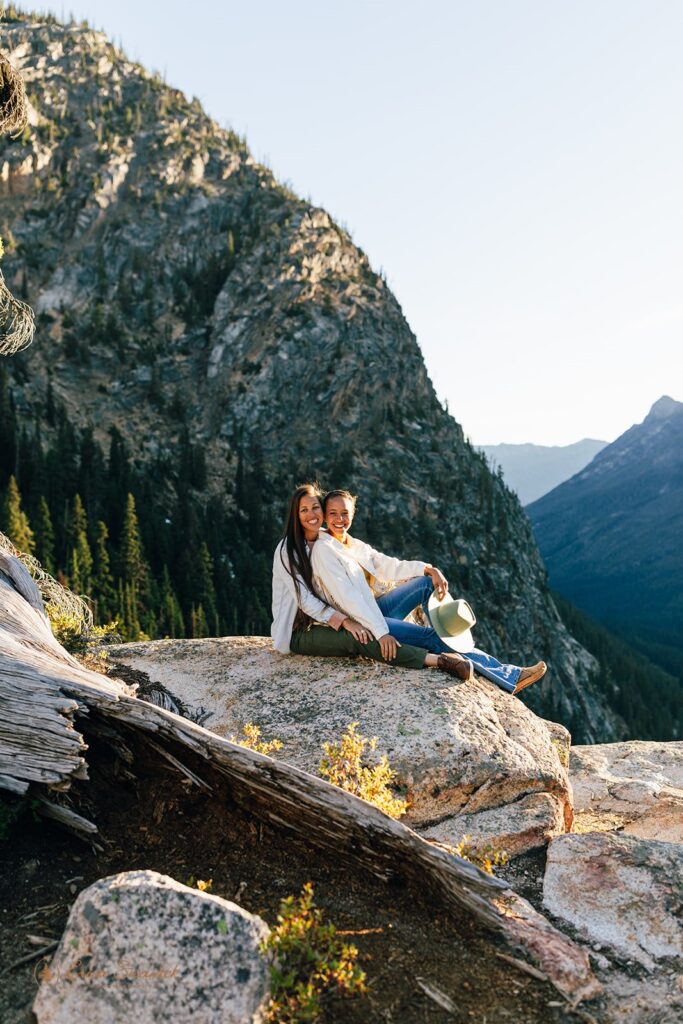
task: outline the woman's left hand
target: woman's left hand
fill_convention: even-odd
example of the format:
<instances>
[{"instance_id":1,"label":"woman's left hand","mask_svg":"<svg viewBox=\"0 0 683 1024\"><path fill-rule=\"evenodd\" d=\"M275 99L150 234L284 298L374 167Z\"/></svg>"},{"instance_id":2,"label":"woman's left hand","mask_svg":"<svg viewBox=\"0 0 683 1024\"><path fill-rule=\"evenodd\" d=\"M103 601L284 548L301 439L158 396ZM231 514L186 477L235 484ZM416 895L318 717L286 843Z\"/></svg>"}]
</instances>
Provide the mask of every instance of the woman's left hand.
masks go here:
<instances>
[{"instance_id":1,"label":"woman's left hand","mask_svg":"<svg viewBox=\"0 0 683 1024\"><path fill-rule=\"evenodd\" d=\"M438 599L442 601L448 591L449 585L447 580L443 573L436 567L431 566L425 573L431 577L434 586L434 590Z\"/></svg>"},{"instance_id":2,"label":"woman's left hand","mask_svg":"<svg viewBox=\"0 0 683 1024\"><path fill-rule=\"evenodd\" d=\"M370 641L371 635L367 629L357 622L349 617L347 617L342 624L343 628L351 634L357 640L364 645Z\"/></svg>"}]
</instances>

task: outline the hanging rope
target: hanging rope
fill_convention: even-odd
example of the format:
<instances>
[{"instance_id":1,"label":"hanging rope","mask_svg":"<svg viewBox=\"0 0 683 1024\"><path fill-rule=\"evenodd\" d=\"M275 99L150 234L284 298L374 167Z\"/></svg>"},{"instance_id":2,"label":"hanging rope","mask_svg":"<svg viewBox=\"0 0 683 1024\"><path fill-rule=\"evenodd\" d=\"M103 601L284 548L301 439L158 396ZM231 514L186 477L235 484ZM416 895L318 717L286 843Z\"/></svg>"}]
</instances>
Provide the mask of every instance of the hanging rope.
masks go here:
<instances>
[{"instance_id":1,"label":"hanging rope","mask_svg":"<svg viewBox=\"0 0 683 1024\"><path fill-rule=\"evenodd\" d=\"M34 313L30 306L14 297L7 287L4 277L0 270L0 355L11 355L20 351L30 345L33 339L35 328Z\"/></svg>"},{"instance_id":2,"label":"hanging rope","mask_svg":"<svg viewBox=\"0 0 683 1024\"><path fill-rule=\"evenodd\" d=\"M8 537L0 531L0 548L19 559L28 570L38 587L45 603L50 605L53 610L75 619L80 622L85 630L91 629L93 625L93 615L85 600L64 587L45 571L35 558L18 550Z\"/></svg>"},{"instance_id":3,"label":"hanging rope","mask_svg":"<svg viewBox=\"0 0 683 1024\"><path fill-rule=\"evenodd\" d=\"M6 56L0 51L0 132L16 137L22 133L27 124L28 113L24 83L20 74L15 70Z\"/></svg>"}]
</instances>

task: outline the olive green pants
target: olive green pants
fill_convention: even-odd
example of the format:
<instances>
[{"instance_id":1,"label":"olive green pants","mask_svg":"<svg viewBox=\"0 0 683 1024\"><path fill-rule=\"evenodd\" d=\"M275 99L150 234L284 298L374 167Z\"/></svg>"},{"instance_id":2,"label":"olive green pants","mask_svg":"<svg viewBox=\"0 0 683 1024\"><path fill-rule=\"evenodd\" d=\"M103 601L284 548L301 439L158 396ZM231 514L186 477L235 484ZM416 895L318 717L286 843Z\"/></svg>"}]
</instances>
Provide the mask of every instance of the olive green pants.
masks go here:
<instances>
[{"instance_id":1,"label":"olive green pants","mask_svg":"<svg viewBox=\"0 0 683 1024\"><path fill-rule=\"evenodd\" d=\"M398 647L396 658L388 663L382 656L379 642L375 639L363 645L344 629L336 631L331 627L314 625L310 629L293 631L290 643L292 653L322 657L343 657L363 656L392 665L406 668L423 669L428 651L405 644Z\"/></svg>"}]
</instances>

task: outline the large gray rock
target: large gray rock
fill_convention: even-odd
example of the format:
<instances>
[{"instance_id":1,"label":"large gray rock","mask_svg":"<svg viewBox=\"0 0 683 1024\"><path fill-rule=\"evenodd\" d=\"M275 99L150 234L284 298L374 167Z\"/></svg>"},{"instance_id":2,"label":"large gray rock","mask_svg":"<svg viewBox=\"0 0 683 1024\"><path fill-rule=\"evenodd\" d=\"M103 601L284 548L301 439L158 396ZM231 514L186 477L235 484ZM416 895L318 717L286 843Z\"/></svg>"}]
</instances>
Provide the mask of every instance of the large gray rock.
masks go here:
<instances>
[{"instance_id":1,"label":"large gray rock","mask_svg":"<svg viewBox=\"0 0 683 1024\"><path fill-rule=\"evenodd\" d=\"M247 721L260 725L265 738L278 737L284 744L276 756L317 775L323 743L339 738L351 721L358 721L361 733L378 737L377 756L385 752L411 805L405 821L417 830L439 823L438 838L444 842L458 841L463 827L477 840L481 821L481 838L497 846L503 839L513 854L537 846L570 827L572 819L571 794L567 774L561 763L562 745L545 724L518 699L481 678L468 685L438 671L397 669L364 660L284 656L274 653L269 639L236 637L196 641L159 641L115 647L110 658L145 673L192 708L203 706L211 713L204 726L223 736L238 735ZM476 817L494 808L500 809L498 816Z\"/></svg>"},{"instance_id":2,"label":"large gray rock","mask_svg":"<svg viewBox=\"0 0 683 1024\"><path fill-rule=\"evenodd\" d=\"M653 971L657 961L666 961L672 967L683 954L683 932L680 919L681 903L683 899L683 848L675 844L651 841L613 833L597 833L582 835L566 835L553 840L549 845L543 889L543 904L552 914L573 926L584 939L608 948L623 959L634 961Z\"/></svg>"},{"instance_id":3,"label":"large gray rock","mask_svg":"<svg viewBox=\"0 0 683 1024\"><path fill-rule=\"evenodd\" d=\"M562 834L565 828L560 802L547 792L530 794L515 802L469 814L462 814L449 817L432 826L419 828L420 833L426 838L455 846L460 840L469 840L479 851L490 847L505 851L510 858L533 848L545 844L550 836Z\"/></svg>"},{"instance_id":4,"label":"large gray rock","mask_svg":"<svg viewBox=\"0 0 683 1024\"><path fill-rule=\"evenodd\" d=\"M570 762L570 777L573 787L577 831L604 831L617 828L630 835L683 844L683 742L630 741L626 742L572 747Z\"/></svg>"},{"instance_id":5,"label":"large gray rock","mask_svg":"<svg viewBox=\"0 0 683 1024\"><path fill-rule=\"evenodd\" d=\"M200 1021L204 1024L259 1024L269 997L269 968L258 947L269 931L263 920L217 896L195 890L155 871L130 871L102 879L81 892L73 906L62 939L49 967L45 967L33 1009L39 1024L71 1024L75 1021L86 1021L90 1024L117 1024L128 1020L141 1024L170 1020L179 1024Z\"/></svg>"}]
</instances>

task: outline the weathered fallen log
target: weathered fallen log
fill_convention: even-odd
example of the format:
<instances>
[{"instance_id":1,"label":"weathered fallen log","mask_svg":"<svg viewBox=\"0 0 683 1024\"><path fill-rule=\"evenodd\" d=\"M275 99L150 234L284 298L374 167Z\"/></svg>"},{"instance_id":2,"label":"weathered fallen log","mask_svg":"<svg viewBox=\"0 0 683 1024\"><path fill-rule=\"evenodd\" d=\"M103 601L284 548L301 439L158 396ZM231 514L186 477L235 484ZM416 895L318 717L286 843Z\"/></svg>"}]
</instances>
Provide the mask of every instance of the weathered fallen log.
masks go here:
<instances>
[{"instance_id":1,"label":"weathered fallen log","mask_svg":"<svg viewBox=\"0 0 683 1024\"><path fill-rule=\"evenodd\" d=\"M154 738L148 743L196 786L206 786L196 767L199 758L229 782L231 797L255 819L266 821L347 862L361 864L381 878L408 876L441 905L465 907L476 919L505 936L514 948L525 952L563 995L575 1002L594 997L601 989L591 971L587 955L499 880L488 876L473 865L428 842L399 821L392 820L373 806L293 766L239 746L166 709L137 698L132 687L83 668L53 638L36 585L18 560L0 551L0 786L19 793L29 784L55 789L69 788L72 778L87 779L86 741L76 727L79 717L96 713L95 733L106 740L107 721L114 733L118 724ZM183 764L183 750L194 766ZM82 817L76 827L89 827Z\"/></svg>"},{"instance_id":2,"label":"weathered fallen log","mask_svg":"<svg viewBox=\"0 0 683 1024\"><path fill-rule=\"evenodd\" d=\"M0 549L0 775L11 780L5 789L32 782L44 783L55 789L68 789L72 778L88 778L84 753L87 748L83 737L74 727L74 713L87 710L90 705L105 708L115 703L121 696L134 694L130 688L83 668L54 638L38 589L27 570L18 559Z\"/></svg>"}]
</instances>

